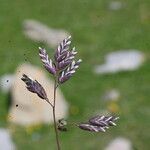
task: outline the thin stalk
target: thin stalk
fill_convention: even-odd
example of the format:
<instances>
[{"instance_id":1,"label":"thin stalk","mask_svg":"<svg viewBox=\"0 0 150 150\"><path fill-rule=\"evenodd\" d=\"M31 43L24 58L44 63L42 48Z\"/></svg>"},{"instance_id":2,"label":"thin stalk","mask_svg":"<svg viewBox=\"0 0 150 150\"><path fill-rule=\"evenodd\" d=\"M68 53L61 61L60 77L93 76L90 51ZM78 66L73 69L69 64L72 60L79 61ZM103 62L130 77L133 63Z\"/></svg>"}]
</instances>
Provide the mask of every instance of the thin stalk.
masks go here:
<instances>
[{"instance_id":1,"label":"thin stalk","mask_svg":"<svg viewBox=\"0 0 150 150\"><path fill-rule=\"evenodd\" d=\"M53 108L53 104L50 102L48 98L45 100L49 103L52 108Z\"/></svg>"},{"instance_id":2,"label":"thin stalk","mask_svg":"<svg viewBox=\"0 0 150 150\"><path fill-rule=\"evenodd\" d=\"M53 107L53 116L54 126L56 138L57 150L61 150L60 145L59 137L58 136L58 132L56 120L56 116L55 112L56 106L56 96L57 82L55 78L54 89L54 101L52 109Z\"/></svg>"}]
</instances>

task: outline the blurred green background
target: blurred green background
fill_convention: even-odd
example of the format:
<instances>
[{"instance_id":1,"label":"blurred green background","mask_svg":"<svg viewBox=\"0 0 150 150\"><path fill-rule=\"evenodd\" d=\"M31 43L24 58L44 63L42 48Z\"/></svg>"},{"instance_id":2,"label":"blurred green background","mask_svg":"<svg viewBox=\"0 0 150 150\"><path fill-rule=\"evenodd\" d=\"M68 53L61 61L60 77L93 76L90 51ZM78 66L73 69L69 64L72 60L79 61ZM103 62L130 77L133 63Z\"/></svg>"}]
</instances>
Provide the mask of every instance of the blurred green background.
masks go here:
<instances>
[{"instance_id":1,"label":"blurred green background","mask_svg":"<svg viewBox=\"0 0 150 150\"><path fill-rule=\"evenodd\" d=\"M108 105L105 101L101 100L101 97L105 91L111 88L115 88L119 89L121 93L121 97L118 103L118 111L116 112L120 117L117 127L113 128L104 134L105 133L100 133L96 134L82 131L76 128L71 127L68 132L60 134L62 149L65 150L101 150L114 138L120 136L128 138L132 142L134 150L148 150L150 146L149 140L150 138L150 107L149 109L150 103L150 61L149 57L150 43L150 0L122 0L125 4L124 8L114 11L109 9L108 6L111 0L43 0L0 0L0 75L10 73L14 73L15 70L20 63L25 62L24 54L26 54L29 62L34 65L41 66L36 48L44 44L34 42L28 39L23 35L22 28L22 24L25 19L35 19L51 27L64 29L71 33L73 40L73 45L75 45L78 50L78 56L84 60L80 68L73 78L61 87L61 89L70 105L78 109L78 113L75 114L71 113L68 119L75 122L88 120L88 117L102 110L107 109ZM53 127L45 126L36 127L30 134L26 128L8 124L7 119L7 114L8 110L7 105L7 101L8 95L0 92L0 127L13 128L13 139L17 146L18 150L43 150L55 149L55 139ZM109 52L121 49L131 49L133 48L142 51L147 57L147 61L143 64L141 68L136 71L130 72L125 72L109 75L95 75L93 72L93 67L98 64L103 63L105 55ZM33 140L33 134L37 134L42 137L38 140Z\"/></svg>"}]
</instances>

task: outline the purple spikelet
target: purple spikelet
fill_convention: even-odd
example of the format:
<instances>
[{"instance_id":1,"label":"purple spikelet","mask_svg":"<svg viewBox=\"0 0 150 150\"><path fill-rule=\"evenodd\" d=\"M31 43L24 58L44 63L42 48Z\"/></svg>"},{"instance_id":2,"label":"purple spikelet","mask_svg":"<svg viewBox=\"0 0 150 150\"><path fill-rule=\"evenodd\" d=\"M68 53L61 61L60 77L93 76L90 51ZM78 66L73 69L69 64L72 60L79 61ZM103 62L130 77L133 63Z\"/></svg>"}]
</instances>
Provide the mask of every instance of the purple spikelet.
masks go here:
<instances>
[{"instance_id":1,"label":"purple spikelet","mask_svg":"<svg viewBox=\"0 0 150 150\"><path fill-rule=\"evenodd\" d=\"M94 132L105 132L105 129L103 127L97 126L92 125L87 123L81 123L80 125L79 123L79 128L83 130Z\"/></svg>"},{"instance_id":2,"label":"purple spikelet","mask_svg":"<svg viewBox=\"0 0 150 150\"><path fill-rule=\"evenodd\" d=\"M26 86L26 87L30 92L35 93L41 98L46 100L47 99L47 95L44 89L40 83L38 81L34 80L34 81L26 75L24 73L21 79L21 80L25 82Z\"/></svg>"},{"instance_id":3,"label":"purple spikelet","mask_svg":"<svg viewBox=\"0 0 150 150\"><path fill-rule=\"evenodd\" d=\"M95 117L94 117L90 119L89 120L90 123L94 125L103 126L101 127L108 126L116 126L116 124L114 122L119 119L119 117L109 116L97 116Z\"/></svg>"},{"instance_id":4,"label":"purple spikelet","mask_svg":"<svg viewBox=\"0 0 150 150\"><path fill-rule=\"evenodd\" d=\"M69 36L69 37L63 40L58 47L55 54L55 58L57 70L63 70L68 66L74 61L75 56L77 53L75 49L75 48L74 46L72 50L69 50L69 49L71 42L71 36Z\"/></svg>"},{"instance_id":5,"label":"purple spikelet","mask_svg":"<svg viewBox=\"0 0 150 150\"><path fill-rule=\"evenodd\" d=\"M119 117L109 116L96 116L92 118L90 118L88 123L80 123L78 126L79 128L84 130L96 132L102 132L100 131L105 132L109 127L110 126L116 126L116 125L115 121L119 119Z\"/></svg>"},{"instance_id":6,"label":"purple spikelet","mask_svg":"<svg viewBox=\"0 0 150 150\"><path fill-rule=\"evenodd\" d=\"M39 55L43 63L43 64L47 71L54 75L56 74L56 70L55 66L52 61L53 60L49 59L49 57L45 49L39 47Z\"/></svg>"},{"instance_id":7,"label":"purple spikelet","mask_svg":"<svg viewBox=\"0 0 150 150\"><path fill-rule=\"evenodd\" d=\"M68 53L69 48L71 43L71 36L70 36L65 39L59 44L55 54L55 61L59 63L60 61L65 59L65 58Z\"/></svg>"},{"instance_id":8,"label":"purple spikelet","mask_svg":"<svg viewBox=\"0 0 150 150\"><path fill-rule=\"evenodd\" d=\"M70 65L71 66L69 66L64 70L60 73L59 79L59 83L62 83L68 80L75 72L78 67L79 69L79 64L83 61L80 59L76 62L73 60Z\"/></svg>"}]
</instances>

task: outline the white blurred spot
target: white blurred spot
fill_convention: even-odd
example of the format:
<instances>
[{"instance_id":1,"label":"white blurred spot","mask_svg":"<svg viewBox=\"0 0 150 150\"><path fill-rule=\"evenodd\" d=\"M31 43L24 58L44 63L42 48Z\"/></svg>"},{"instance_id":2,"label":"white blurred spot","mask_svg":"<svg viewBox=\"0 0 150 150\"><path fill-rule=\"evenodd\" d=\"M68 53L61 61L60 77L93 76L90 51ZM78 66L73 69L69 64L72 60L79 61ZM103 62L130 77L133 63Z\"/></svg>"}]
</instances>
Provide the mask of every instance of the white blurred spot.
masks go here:
<instances>
[{"instance_id":1,"label":"white blurred spot","mask_svg":"<svg viewBox=\"0 0 150 150\"><path fill-rule=\"evenodd\" d=\"M111 1L109 4L109 9L112 10L119 10L123 8L124 6L124 4L120 1Z\"/></svg>"},{"instance_id":2,"label":"white blurred spot","mask_svg":"<svg viewBox=\"0 0 150 150\"><path fill-rule=\"evenodd\" d=\"M37 42L42 42L46 44L50 47L53 47L54 48L64 39L70 35L67 31L60 29L54 29L47 26L38 21L34 20L25 20L23 23L23 31L26 36L32 40L33 40Z\"/></svg>"},{"instance_id":3,"label":"white blurred spot","mask_svg":"<svg viewBox=\"0 0 150 150\"><path fill-rule=\"evenodd\" d=\"M122 71L130 71L138 69L140 67L144 60L144 56L143 53L137 50L132 49L130 50L122 50L110 53L106 56L105 60L106 62L102 65L96 66L95 68L95 72L99 74L112 73L114 73Z\"/></svg>"},{"instance_id":4,"label":"white blurred spot","mask_svg":"<svg viewBox=\"0 0 150 150\"><path fill-rule=\"evenodd\" d=\"M15 147L13 142L12 141L9 131L6 129L0 128L0 150L15 150Z\"/></svg>"},{"instance_id":5,"label":"white blurred spot","mask_svg":"<svg viewBox=\"0 0 150 150\"><path fill-rule=\"evenodd\" d=\"M105 94L101 97L105 100L110 101L117 101L120 97L120 92L116 89L113 89L106 91L106 93L103 93Z\"/></svg>"},{"instance_id":6,"label":"white blurred spot","mask_svg":"<svg viewBox=\"0 0 150 150\"><path fill-rule=\"evenodd\" d=\"M7 74L0 77L0 87L1 91L5 93L9 92L10 89L14 81L14 75L12 74Z\"/></svg>"},{"instance_id":7,"label":"white blurred spot","mask_svg":"<svg viewBox=\"0 0 150 150\"><path fill-rule=\"evenodd\" d=\"M131 142L127 139L125 138L119 137L111 141L108 145L104 150L132 150Z\"/></svg>"}]
</instances>

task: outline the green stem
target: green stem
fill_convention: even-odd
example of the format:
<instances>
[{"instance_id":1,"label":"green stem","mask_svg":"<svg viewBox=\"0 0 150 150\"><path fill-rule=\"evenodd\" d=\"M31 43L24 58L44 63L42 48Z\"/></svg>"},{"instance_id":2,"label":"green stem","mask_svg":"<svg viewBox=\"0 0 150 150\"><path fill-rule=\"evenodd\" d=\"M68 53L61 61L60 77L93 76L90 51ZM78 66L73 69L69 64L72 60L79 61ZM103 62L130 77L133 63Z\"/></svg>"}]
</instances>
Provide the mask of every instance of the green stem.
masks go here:
<instances>
[{"instance_id":1,"label":"green stem","mask_svg":"<svg viewBox=\"0 0 150 150\"><path fill-rule=\"evenodd\" d=\"M58 132L56 120L56 116L55 112L56 106L56 96L57 82L55 78L54 89L54 101L52 109L53 107L53 116L54 126L56 138L57 150L61 150L60 145L59 137L58 136Z\"/></svg>"}]
</instances>

